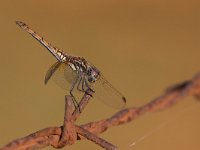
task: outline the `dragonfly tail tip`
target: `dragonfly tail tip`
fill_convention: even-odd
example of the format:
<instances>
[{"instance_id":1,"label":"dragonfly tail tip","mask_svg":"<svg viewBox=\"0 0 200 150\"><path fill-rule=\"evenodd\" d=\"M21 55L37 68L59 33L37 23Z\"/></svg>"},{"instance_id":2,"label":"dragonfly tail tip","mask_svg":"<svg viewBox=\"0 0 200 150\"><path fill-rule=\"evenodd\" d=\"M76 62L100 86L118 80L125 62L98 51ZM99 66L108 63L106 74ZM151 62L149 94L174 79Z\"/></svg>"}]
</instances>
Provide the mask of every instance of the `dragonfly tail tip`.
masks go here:
<instances>
[{"instance_id":1,"label":"dragonfly tail tip","mask_svg":"<svg viewBox=\"0 0 200 150\"><path fill-rule=\"evenodd\" d=\"M24 22L20 21L15 21L16 24L21 27L21 28L26 26L26 24Z\"/></svg>"}]
</instances>

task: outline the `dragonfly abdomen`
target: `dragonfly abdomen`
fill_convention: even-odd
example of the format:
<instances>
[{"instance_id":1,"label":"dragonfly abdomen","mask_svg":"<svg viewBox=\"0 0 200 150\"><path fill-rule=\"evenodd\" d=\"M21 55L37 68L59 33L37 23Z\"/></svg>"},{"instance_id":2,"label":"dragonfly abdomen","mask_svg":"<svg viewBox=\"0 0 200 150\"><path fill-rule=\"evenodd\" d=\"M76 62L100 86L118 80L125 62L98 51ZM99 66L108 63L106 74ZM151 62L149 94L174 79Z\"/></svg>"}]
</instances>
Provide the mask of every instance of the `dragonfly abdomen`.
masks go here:
<instances>
[{"instance_id":1,"label":"dragonfly abdomen","mask_svg":"<svg viewBox=\"0 0 200 150\"><path fill-rule=\"evenodd\" d=\"M58 61L66 61L66 59L67 55L64 52L57 48L51 45L51 43L48 43L43 37L38 34L27 25L24 23L20 21L16 21L16 24L31 35L44 46L51 52L51 54L55 56Z\"/></svg>"}]
</instances>

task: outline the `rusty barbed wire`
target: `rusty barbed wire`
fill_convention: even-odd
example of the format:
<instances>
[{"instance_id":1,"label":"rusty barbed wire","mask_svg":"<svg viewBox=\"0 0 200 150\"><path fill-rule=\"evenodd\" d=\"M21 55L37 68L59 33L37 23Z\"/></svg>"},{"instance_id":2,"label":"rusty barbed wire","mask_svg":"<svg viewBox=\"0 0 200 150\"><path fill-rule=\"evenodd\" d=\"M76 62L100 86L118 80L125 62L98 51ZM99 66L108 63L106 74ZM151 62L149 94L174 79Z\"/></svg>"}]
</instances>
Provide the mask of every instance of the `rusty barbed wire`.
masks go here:
<instances>
[{"instance_id":1,"label":"rusty barbed wire","mask_svg":"<svg viewBox=\"0 0 200 150\"><path fill-rule=\"evenodd\" d=\"M66 102L65 109L64 122L63 126L57 127L51 127L43 129L22 138L12 141L6 145L0 148L0 150L14 150L18 149L22 150L33 149L38 149L43 148L48 146L52 146L55 148L60 148L66 146L72 145L78 140L86 139L90 140L104 148L108 150L113 150L117 149L117 147L103 139L98 137L97 135L105 131L111 127L116 126L127 123L148 112L156 112L170 107L177 103L178 101L182 100L187 96L193 96L199 99L200 95L200 74L196 74L191 80L184 81L180 83L174 85L167 89L164 94L152 100L148 103L142 106L138 107L132 107L124 109L116 113L112 116L106 119L101 120L94 122L87 123L79 126L74 124L74 123L86 106L93 93L92 91L88 90L84 95L82 99L79 104L80 108L80 112L78 108L72 113L71 97L66 95Z\"/></svg>"}]
</instances>

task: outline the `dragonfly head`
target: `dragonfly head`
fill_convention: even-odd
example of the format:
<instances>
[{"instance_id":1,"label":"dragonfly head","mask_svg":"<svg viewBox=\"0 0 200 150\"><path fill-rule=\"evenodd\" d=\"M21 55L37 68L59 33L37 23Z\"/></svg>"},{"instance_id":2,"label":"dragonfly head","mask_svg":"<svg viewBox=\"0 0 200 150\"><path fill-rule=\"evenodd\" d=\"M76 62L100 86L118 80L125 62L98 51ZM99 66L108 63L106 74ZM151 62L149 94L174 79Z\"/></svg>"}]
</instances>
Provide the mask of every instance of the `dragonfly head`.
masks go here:
<instances>
[{"instance_id":1,"label":"dragonfly head","mask_svg":"<svg viewBox=\"0 0 200 150\"><path fill-rule=\"evenodd\" d=\"M87 68L87 72L88 80L90 83L93 83L98 80L100 76L100 72L96 67L92 66L88 66Z\"/></svg>"}]
</instances>

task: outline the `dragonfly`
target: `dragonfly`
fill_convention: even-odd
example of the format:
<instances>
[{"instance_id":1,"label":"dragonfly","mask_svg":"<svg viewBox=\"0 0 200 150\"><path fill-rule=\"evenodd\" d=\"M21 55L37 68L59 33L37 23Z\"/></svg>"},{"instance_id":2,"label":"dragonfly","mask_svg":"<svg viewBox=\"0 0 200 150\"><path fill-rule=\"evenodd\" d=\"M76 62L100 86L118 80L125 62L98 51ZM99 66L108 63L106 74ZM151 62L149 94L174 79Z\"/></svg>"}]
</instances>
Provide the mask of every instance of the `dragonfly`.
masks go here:
<instances>
[{"instance_id":1,"label":"dragonfly","mask_svg":"<svg viewBox=\"0 0 200 150\"><path fill-rule=\"evenodd\" d=\"M86 92L90 88L93 92L94 90L94 95L103 102L108 105L115 108L121 108L125 107L126 99L113 85L109 83L99 70L91 63L84 58L83 57L75 56L67 54L63 51L53 46L42 37L29 27L28 25L21 21L16 21L16 24L21 28L27 32L34 38L42 44L57 60L49 69L46 74L44 82L46 85L51 78L57 85L66 90L69 90L69 92L73 100L74 106L78 108L78 103L73 93L75 91Z\"/></svg>"}]
</instances>

